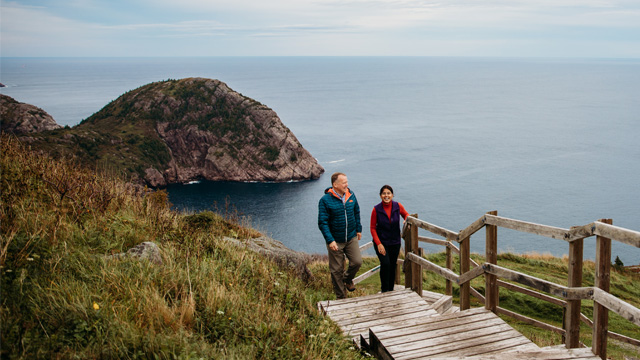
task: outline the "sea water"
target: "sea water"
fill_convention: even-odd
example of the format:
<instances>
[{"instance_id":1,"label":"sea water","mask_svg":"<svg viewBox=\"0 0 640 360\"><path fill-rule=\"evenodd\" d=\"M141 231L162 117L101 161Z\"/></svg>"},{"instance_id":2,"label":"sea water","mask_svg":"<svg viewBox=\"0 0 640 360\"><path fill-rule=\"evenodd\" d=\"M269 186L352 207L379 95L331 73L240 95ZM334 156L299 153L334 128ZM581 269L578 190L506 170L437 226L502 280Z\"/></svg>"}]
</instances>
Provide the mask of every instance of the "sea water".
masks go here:
<instances>
[{"instance_id":1,"label":"sea water","mask_svg":"<svg viewBox=\"0 0 640 360\"><path fill-rule=\"evenodd\" d=\"M587 224L602 218L612 218L615 225L640 231L640 59L556 59L393 57L218 57L214 58L2 58L0 82L6 85L0 92L44 109L61 124L73 126L127 91L155 81L193 77L216 78L228 84L231 88L272 108L327 171L318 181L278 184L207 182L168 186L170 200L176 209L191 211L211 209L241 214L254 226L293 249L321 254L327 250L317 226L317 206L333 172L345 172L360 204L363 233L362 244L370 240L369 219L381 185L393 185L396 200L424 220L457 232L489 211L497 210L500 216L563 228ZM567 242L500 228L498 232L499 251L550 253L557 256L569 253ZM640 264L640 249L614 242L613 253L627 265ZM484 252L484 230L471 238L472 252ZM584 257L595 259L595 238L586 238ZM423 245L429 253L443 250L435 246Z\"/></svg>"}]
</instances>

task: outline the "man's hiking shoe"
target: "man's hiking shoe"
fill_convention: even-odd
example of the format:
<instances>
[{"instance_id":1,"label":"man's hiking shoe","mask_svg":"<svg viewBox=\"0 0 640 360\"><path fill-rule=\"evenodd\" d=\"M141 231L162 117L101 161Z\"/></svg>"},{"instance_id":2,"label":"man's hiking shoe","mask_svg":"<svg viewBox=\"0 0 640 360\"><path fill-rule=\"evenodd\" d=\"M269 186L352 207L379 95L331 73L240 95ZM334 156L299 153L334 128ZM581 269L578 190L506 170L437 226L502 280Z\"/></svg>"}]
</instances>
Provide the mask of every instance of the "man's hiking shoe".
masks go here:
<instances>
[{"instance_id":1,"label":"man's hiking shoe","mask_svg":"<svg viewBox=\"0 0 640 360\"><path fill-rule=\"evenodd\" d=\"M345 283L345 286L348 291L352 292L356 290L356 288L352 280L351 282L347 283Z\"/></svg>"}]
</instances>

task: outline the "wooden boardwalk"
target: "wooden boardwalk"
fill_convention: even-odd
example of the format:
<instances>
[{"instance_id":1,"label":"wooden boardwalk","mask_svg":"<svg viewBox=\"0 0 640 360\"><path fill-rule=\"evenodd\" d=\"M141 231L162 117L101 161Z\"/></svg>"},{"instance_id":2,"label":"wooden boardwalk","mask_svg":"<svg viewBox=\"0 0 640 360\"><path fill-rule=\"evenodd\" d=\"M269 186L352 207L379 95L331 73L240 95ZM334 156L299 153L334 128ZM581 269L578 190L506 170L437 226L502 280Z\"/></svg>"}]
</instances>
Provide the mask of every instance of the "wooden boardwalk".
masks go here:
<instances>
[{"instance_id":1,"label":"wooden boardwalk","mask_svg":"<svg viewBox=\"0 0 640 360\"><path fill-rule=\"evenodd\" d=\"M497 360L530 359L599 359L588 349L567 349L563 346L559 347L540 348L510 326L495 314L483 308L476 308L464 311L453 311L441 305L447 302L437 298L439 294L427 293L422 297L409 289L403 289L386 293L339 300L318 302L318 308L341 327L345 334L380 359L493 359Z\"/></svg>"}]
</instances>

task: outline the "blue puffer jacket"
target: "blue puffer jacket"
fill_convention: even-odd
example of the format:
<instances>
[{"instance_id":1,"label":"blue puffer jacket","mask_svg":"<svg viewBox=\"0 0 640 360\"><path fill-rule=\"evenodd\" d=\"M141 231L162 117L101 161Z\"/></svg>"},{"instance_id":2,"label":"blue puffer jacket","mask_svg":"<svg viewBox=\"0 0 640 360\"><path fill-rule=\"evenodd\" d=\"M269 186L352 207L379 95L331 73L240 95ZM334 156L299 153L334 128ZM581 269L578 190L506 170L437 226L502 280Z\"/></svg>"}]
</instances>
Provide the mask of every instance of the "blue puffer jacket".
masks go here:
<instances>
[{"instance_id":1,"label":"blue puffer jacket","mask_svg":"<svg viewBox=\"0 0 640 360\"><path fill-rule=\"evenodd\" d=\"M334 193L333 188L326 188L324 196L319 200L318 226L324 237L327 244L335 241L343 244L363 231L360 219L360 209L355 195L348 188L346 194L346 202L343 204L339 197Z\"/></svg>"}]
</instances>

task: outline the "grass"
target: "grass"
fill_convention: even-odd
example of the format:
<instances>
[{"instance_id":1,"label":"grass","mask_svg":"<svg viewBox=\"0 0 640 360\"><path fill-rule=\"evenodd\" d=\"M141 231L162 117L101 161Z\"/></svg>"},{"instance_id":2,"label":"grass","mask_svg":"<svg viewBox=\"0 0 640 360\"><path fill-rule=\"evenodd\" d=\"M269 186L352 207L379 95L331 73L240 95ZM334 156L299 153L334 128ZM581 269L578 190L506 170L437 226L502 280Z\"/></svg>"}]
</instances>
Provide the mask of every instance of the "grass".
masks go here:
<instances>
[{"instance_id":1,"label":"grass","mask_svg":"<svg viewBox=\"0 0 640 360\"><path fill-rule=\"evenodd\" d=\"M232 213L179 214L171 210L164 192L135 187L111 177L27 151L14 138L2 137L0 231L0 257L2 293L0 312L2 358L21 359L45 358L162 359L219 358L237 359L256 358L318 359L362 357L342 335L339 328L318 313L315 302L332 297L327 266L314 265L315 279L306 283L289 271L252 252L229 245L223 238L227 236L244 239L258 236L257 232L243 225L241 219ZM109 259L108 255L122 252L143 241L154 241L161 247L163 264L158 266L145 261Z\"/></svg>"},{"instance_id":2,"label":"grass","mask_svg":"<svg viewBox=\"0 0 640 360\"><path fill-rule=\"evenodd\" d=\"M11 359L69 359L73 358L134 359L262 358L267 359L359 359L367 356L357 351L336 325L318 313L316 302L334 298L326 260L320 258L308 265L315 278L306 283L292 272L253 252L229 245L223 238L232 237L244 241L260 235L232 211L185 214L172 211L165 192L133 186L111 174L87 170L69 161L57 160L26 150L15 138L2 136L0 157L0 279L1 285L0 316L1 330L0 357ZM548 257L501 254L498 263L503 266L561 284L566 283L567 260ZM500 306L560 326L562 309L503 289L500 293ZM613 294L636 306L640 306L640 275L616 270L611 276ZM162 266L131 259L113 260L108 255L120 253L144 241L154 241L162 250ZM506 318L513 326L541 346L561 344L560 336ZM610 330L638 338L638 327L611 315ZM352 297L379 292L379 277L374 276L359 284ZM423 289L443 293L445 284L442 279L425 272ZM608 354L614 359L638 355L636 350L630 350L609 341ZM377 258L365 257L361 273L379 264ZM585 266L585 287L593 280L593 267ZM427 259L444 265L444 254L429 254ZM590 346L590 329L583 327L581 341ZM471 285L484 293L484 283L478 278ZM591 317L591 303L583 301L583 312ZM482 257L474 254L474 260L482 262ZM458 290L454 286L454 295L457 302Z\"/></svg>"}]
</instances>

